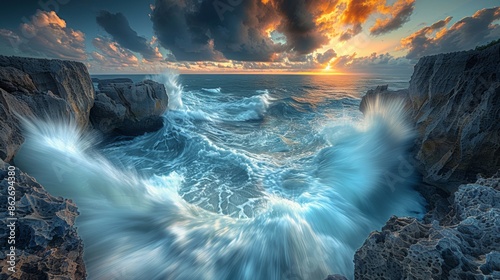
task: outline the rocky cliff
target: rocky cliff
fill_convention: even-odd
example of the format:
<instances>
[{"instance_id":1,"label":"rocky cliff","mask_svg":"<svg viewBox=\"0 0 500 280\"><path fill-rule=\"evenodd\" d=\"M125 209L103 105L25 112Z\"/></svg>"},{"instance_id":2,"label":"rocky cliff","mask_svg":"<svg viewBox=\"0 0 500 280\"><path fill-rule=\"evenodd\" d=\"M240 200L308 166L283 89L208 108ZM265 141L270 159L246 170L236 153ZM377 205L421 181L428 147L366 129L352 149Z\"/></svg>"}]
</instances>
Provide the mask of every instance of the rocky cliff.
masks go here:
<instances>
[{"instance_id":1,"label":"rocky cliff","mask_svg":"<svg viewBox=\"0 0 500 280\"><path fill-rule=\"evenodd\" d=\"M495 174L500 167L500 43L484 50L443 54L422 58L417 64L410 82L409 91L409 98L418 133L416 158L421 172L426 182L448 187L452 187L473 181L478 173L488 176Z\"/></svg>"},{"instance_id":2,"label":"rocky cliff","mask_svg":"<svg viewBox=\"0 0 500 280\"><path fill-rule=\"evenodd\" d=\"M443 54L422 58L415 67L408 91L395 92L381 86L367 93L360 105L362 111L368 99L379 98L386 100L397 98L405 100L417 133L415 144L412 151L415 165L421 174L423 182L417 187L429 203L428 212L423 220L393 217L379 232L372 233L355 255L355 278L363 279L500 279L500 179L495 174L500 168L500 43L483 50ZM476 181L478 175L484 176Z\"/></svg>"},{"instance_id":3,"label":"rocky cliff","mask_svg":"<svg viewBox=\"0 0 500 280\"><path fill-rule=\"evenodd\" d=\"M9 164L24 141L22 134L22 118L52 119L71 118L83 129L98 129L105 133L113 132L130 135L135 135L160 128L162 124L161 114L165 111L168 105L168 97L163 85L150 81L134 84L128 80L103 83L96 98L92 82L86 67L82 63L66 61L0 56L0 184L1 194L0 216L3 229L7 229L7 208L8 170ZM83 244L77 233L74 223L78 213L76 205L68 200L51 196L29 175L16 168L15 173L16 226L14 235L16 239L16 273L9 272L7 266L1 266L0 279L84 279L86 274L83 259ZM10 234L8 230L0 230L0 244L2 248L10 248L10 244L6 243ZM4 249L0 253L0 261L4 264L8 253Z\"/></svg>"},{"instance_id":4,"label":"rocky cliff","mask_svg":"<svg viewBox=\"0 0 500 280\"><path fill-rule=\"evenodd\" d=\"M82 63L65 61L0 56L0 160L10 161L19 147L24 141L21 131L21 123L18 116L42 118L52 117L59 118L66 118L71 117L84 128L89 125L89 113L94 103L94 89L88 71Z\"/></svg>"}]
</instances>

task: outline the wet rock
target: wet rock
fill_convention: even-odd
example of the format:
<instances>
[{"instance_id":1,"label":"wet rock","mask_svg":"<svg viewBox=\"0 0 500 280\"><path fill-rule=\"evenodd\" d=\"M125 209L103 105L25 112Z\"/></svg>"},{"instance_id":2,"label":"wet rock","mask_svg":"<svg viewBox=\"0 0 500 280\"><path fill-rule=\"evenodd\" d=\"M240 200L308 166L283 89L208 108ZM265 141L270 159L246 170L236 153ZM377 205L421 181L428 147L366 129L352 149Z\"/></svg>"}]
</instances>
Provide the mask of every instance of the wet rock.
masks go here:
<instances>
[{"instance_id":1,"label":"wet rock","mask_svg":"<svg viewBox=\"0 0 500 280\"><path fill-rule=\"evenodd\" d=\"M0 56L0 67L8 67L15 68L27 74L38 92L50 92L55 96L64 100L67 102L73 115L78 123L83 126L87 126L90 109L93 105L94 97L94 91L91 79L87 69L83 63L69 61L16 57ZM28 89L28 93L33 93ZM4 88L8 92L12 92Z\"/></svg>"},{"instance_id":2,"label":"wet rock","mask_svg":"<svg viewBox=\"0 0 500 280\"><path fill-rule=\"evenodd\" d=\"M2 266L0 273L0 279L84 279L86 275L83 259L83 245L81 239L78 237L74 223L78 213L76 205L72 201L51 196L33 178L16 168L15 173L15 192L16 208L13 216L8 216L7 201L8 175L8 165L0 160L0 189L5 190L0 193L0 218L1 222L0 239L0 247L5 249L15 245L16 262L14 274L8 270L9 266L5 265L8 251L4 250L0 251L0 259ZM16 217L15 244L7 244L10 233L7 229L7 217Z\"/></svg>"},{"instance_id":3,"label":"wet rock","mask_svg":"<svg viewBox=\"0 0 500 280\"><path fill-rule=\"evenodd\" d=\"M28 117L45 118L49 117L56 118L73 118L80 126L85 127L89 125L88 116L94 100L94 92L91 81L86 68L82 63L65 61L27 58L0 56L0 160L10 161L24 140L21 131L21 122L19 116Z\"/></svg>"},{"instance_id":4,"label":"wet rock","mask_svg":"<svg viewBox=\"0 0 500 280\"><path fill-rule=\"evenodd\" d=\"M163 125L162 115L166 110L168 106L168 97L164 85L158 83L150 80L146 80L135 84L129 79L122 79L100 80L98 86L99 91L96 97L95 104L91 111L90 119L95 128L107 134L115 133L122 135L138 135L160 129Z\"/></svg>"}]
</instances>

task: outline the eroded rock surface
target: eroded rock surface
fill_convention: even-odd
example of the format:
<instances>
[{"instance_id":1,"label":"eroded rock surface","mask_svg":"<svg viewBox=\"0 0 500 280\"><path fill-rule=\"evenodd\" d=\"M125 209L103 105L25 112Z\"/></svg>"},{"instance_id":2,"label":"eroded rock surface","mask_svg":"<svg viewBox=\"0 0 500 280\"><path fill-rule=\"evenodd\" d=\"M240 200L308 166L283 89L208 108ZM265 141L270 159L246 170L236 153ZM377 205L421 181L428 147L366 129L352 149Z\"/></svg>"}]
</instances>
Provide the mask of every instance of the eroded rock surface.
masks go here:
<instances>
[{"instance_id":1,"label":"eroded rock surface","mask_svg":"<svg viewBox=\"0 0 500 280\"><path fill-rule=\"evenodd\" d=\"M78 213L76 205L71 201L51 196L33 178L16 168L15 170L16 208L12 217L17 218L15 222L15 244L7 244L10 233L7 226L7 212L8 165L0 160L0 202L0 218L1 222L0 235L0 247L5 249L0 252L0 260L1 264L0 279L54 279L65 280L84 279L86 274L83 259L83 244L76 231L74 223ZM15 273L7 270L10 266L6 265L7 249L15 245L16 260Z\"/></svg>"},{"instance_id":2,"label":"eroded rock surface","mask_svg":"<svg viewBox=\"0 0 500 280\"><path fill-rule=\"evenodd\" d=\"M498 176L488 179L480 179L474 184L462 184L452 198L451 207L448 213L449 219L444 219L440 222L435 220L429 223L411 218L402 218L392 217L381 230L372 233L355 255L355 279L500 279L500 191L490 186L498 186L500 180Z\"/></svg>"}]
</instances>

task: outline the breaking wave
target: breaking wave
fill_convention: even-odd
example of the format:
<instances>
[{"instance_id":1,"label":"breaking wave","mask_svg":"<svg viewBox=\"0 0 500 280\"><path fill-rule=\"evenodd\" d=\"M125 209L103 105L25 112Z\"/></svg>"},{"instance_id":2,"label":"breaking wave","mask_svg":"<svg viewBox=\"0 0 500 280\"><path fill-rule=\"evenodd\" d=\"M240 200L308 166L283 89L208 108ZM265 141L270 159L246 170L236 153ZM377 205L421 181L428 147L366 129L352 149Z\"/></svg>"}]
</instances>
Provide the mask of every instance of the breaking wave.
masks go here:
<instances>
[{"instance_id":1,"label":"breaking wave","mask_svg":"<svg viewBox=\"0 0 500 280\"><path fill-rule=\"evenodd\" d=\"M278 119L266 113L269 107L288 99L272 98L266 90L244 98L231 97L224 102L206 98L200 103L204 90L185 92L181 97L182 87L171 77L164 77L170 91L180 91L170 98L172 111L165 113L165 127L160 131L140 136L132 140L114 143L98 150L94 148L97 140L90 133L80 130L73 121L51 120L25 120L26 139L14 162L38 180L50 193L72 199L77 203L81 214L77 220L77 227L85 245L85 258L89 279L322 279L336 272L353 278L353 255L371 231L379 229L391 215L418 216L424 212L424 201L412 188L412 168L405 160L407 144L412 139L412 130L405 124L403 104L396 102L383 104L376 99L369 107L364 120L316 121L318 128L313 128L312 122L296 124L310 115L303 115L292 120ZM256 123L248 120L262 120Z\"/></svg>"}]
</instances>

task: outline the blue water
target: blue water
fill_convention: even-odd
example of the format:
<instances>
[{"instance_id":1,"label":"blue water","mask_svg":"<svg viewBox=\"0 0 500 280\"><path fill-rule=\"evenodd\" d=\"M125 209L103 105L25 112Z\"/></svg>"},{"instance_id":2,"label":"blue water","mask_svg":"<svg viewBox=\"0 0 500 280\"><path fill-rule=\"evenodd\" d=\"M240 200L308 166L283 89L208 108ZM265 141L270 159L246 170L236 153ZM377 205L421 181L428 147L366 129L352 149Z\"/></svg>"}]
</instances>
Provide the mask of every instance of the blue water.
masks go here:
<instances>
[{"instance_id":1,"label":"blue water","mask_svg":"<svg viewBox=\"0 0 500 280\"><path fill-rule=\"evenodd\" d=\"M420 216L423 212L423 199L412 189L413 169L405 159L407 146L414 133L405 122L403 105L396 102L388 104L372 103L365 118L358 110L361 94L379 84L389 84L391 88L406 88L408 79L404 77L265 75L169 75L148 77L165 84L169 95L169 109L164 116L164 127L159 131L134 138L119 138L96 149L97 140L91 132L81 130L68 120L31 121L27 123L27 139L16 159L16 164L32 174L53 194L72 198L79 206L78 230L85 243L85 258L90 279L324 279L328 274L337 273L353 277L353 255L371 231L379 229L391 215ZM129 76L136 81L143 80L144 76Z\"/></svg>"}]
</instances>

